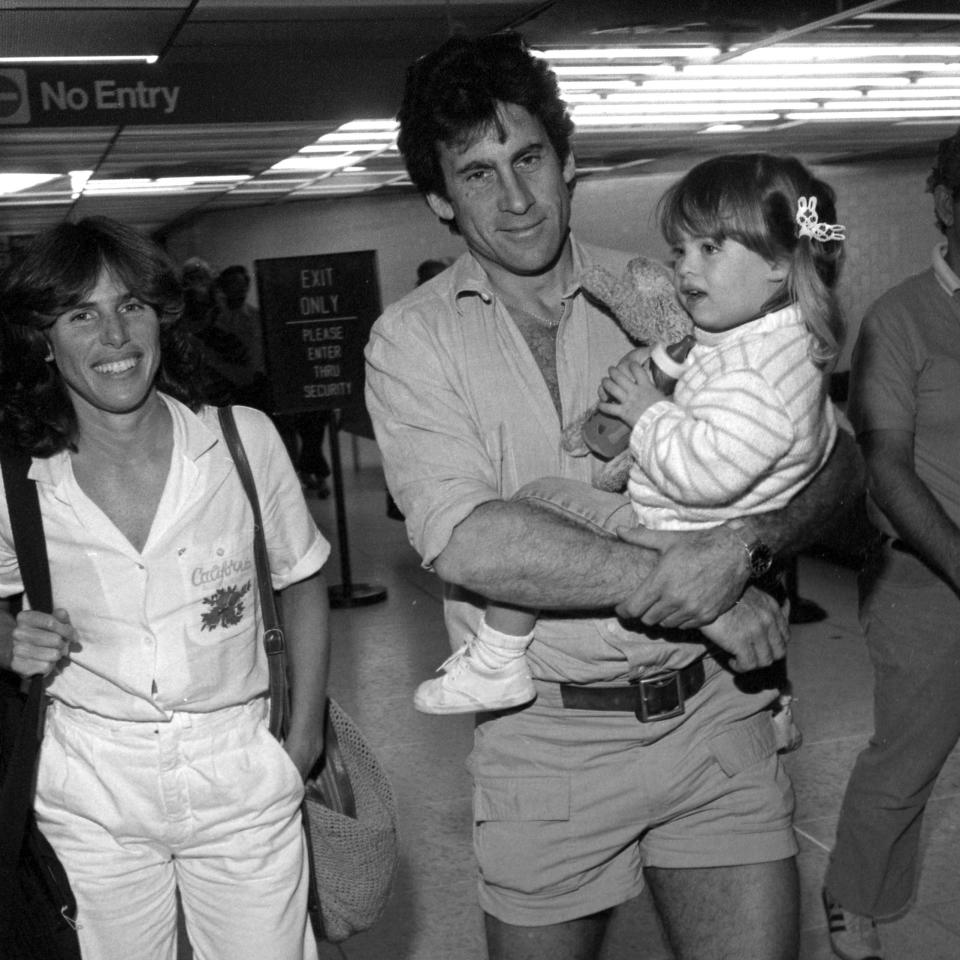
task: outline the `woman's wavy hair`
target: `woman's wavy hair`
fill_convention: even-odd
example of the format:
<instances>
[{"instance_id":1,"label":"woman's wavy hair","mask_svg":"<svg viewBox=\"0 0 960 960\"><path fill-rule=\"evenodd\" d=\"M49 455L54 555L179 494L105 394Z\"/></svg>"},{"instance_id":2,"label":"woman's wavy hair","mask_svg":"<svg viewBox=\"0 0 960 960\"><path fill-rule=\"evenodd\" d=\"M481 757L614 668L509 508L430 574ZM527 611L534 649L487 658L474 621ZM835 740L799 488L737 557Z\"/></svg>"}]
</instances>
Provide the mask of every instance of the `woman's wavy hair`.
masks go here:
<instances>
[{"instance_id":1,"label":"woman's wavy hair","mask_svg":"<svg viewBox=\"0 0 960 960\"><path fill-rule=\"evenodd\" d=\"M503 103L520 105L541 122L562 166L569 155L573 123L561 98L556 77L544 60L531 55L521 35L510 31L474 38L456 36L412 64L408 70L402 104L397 116L400 126L397 145L404 158L410 179L423 195L432 193L449 200L440 161L438 143L452 147L465 144L480 133L493 128L501 138L506 136L498 107Z\"/></svg>"},{"instance_id":2,"label":"woman's wavy hair","mask_svg":"<svg viewBox=\"0 0 960 960\"><path fill-rule=\"evenodd\" d=\"M196 360L179 322L183 306L181 284L175 268L159 245L128 226L105 217L91 217L75 223L63 223L37 236L0 279L0 445L43 458L66 449L75 449L78 427L74 408L55 363L49 361L48 330L64 312L83 302L104 269L156 312L160 320L161 361L155 383L158 388L197 410L204 402L197 391Z\"/></svg>"},{"instance_id":3,"label":"woman's wavy hair","mask_svg":"<svg viewBox=\"0 0 960 960\"><path fill-rule=\"evenodd\" d=\"M797 211L800 197L816 197L817 214L821 222L835 224L837 219L834 189L811 174L797 158L756 153L723 155L697 165L667 191L659 202L658 213L661 232L669 244L677 243L683 235L735 240L768 262L783 261L789 266L784 284L763 306L764 314L795 302L814 341L811 358L823 368L830 368L840 351L845 327L835 292L844 255L843 241L798 237Z\"/></svg>"}]
</instances>

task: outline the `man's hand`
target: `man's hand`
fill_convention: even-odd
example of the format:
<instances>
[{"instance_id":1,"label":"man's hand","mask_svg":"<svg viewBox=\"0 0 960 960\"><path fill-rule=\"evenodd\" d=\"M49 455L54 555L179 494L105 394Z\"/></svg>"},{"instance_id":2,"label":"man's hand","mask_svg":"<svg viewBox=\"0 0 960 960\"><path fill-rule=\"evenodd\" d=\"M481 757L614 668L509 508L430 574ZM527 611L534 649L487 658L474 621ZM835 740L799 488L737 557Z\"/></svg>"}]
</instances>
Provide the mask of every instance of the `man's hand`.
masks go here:
<instances>
[{"instance_id":1,"label":"man's hand","mask_svg":"<svg viewBox=\"0 0 960 960\"><path fill-rule=\"evenodd\" d=\"M3 654L0 664L24 677L49 675L64 656L68 655L72 645L77 642L77 635L66 610L57 607L52 614L31 610L20 611L14 624L10 615L4 615L13 628L2 640Z\"/></svg>"},{"instance_id":2,"label":"man's hand","mask_svg":"<svg viewBox=\"0 0 960 960\"><path fill-rule=\"evenodd\" d=\"M645 624L694 630L713 622L736 602L743 591L749 575L746 553L741 542L723 525L705 530L681 532L651 531L641 528L620 528L617 532L622 540L656 551L661 559L637 591L617 606L616 613L625 619L640 618Z\"/></svg>"},{"instance_id":3,"label":"man's hand","mask_svg":"<svg viewBox=\"0 0 960 960\"><path fill-rule=\"evenodd\" d=\"M710 624L700 628L703 635L731 655L728 666L736 672L741 673L768 666L785 655L789 633L787 613L770 595L754 587L748 587L741 598L733 607Z\"/></svg>"}]
</instances>

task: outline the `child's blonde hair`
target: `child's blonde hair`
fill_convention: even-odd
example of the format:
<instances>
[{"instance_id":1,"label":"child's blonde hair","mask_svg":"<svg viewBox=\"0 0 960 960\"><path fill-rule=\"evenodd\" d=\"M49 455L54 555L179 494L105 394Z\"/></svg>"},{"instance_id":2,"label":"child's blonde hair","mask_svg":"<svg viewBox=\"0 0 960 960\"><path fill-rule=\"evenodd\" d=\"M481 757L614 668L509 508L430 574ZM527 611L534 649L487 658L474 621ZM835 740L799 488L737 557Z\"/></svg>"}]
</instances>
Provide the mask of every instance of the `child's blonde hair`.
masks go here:
<instances>
[{"instance_id":1,"label":"child's blonde hair","mask_svg":"<svg viewBox=\"0 0 960 960\"><path fill-rule=\"evenodd\" d=\"M815 342L811 356L821 366L828 367L838 356L843 336L843 321L834 291L843 257L843 242L836 240L822 241L798 234L797 216L799 197L816 198L817 214L821 222L836 224L835 193L831 187L811 174L797 158L758 153L722 155L695 166L661 198L658 209L661 232L669 244L677 243L683 234L720 240L731 238L770 262L785 262L789 267L783 286L762 308L765 313L795 302Z\"/></svg>"}]
</instances>

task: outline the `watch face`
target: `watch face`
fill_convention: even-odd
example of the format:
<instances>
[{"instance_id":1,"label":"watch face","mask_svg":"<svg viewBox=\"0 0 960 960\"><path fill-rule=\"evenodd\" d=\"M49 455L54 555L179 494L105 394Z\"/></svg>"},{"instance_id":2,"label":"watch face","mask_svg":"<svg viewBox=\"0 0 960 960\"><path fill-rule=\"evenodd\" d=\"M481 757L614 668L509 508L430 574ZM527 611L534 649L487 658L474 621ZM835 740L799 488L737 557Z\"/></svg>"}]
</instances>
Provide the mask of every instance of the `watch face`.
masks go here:
<instances>
[{"instance_id":1,"label":"watch face","mask_svg":"<svg viewBox=\"0 0 960 960\"><path fill-rule=\"evenodd\" d=\"M756 578L761 577L769 571L773 562L773 556L769 547L766 544L758 543L749 548L751 577Z\"/></svg>"}]
</instances>

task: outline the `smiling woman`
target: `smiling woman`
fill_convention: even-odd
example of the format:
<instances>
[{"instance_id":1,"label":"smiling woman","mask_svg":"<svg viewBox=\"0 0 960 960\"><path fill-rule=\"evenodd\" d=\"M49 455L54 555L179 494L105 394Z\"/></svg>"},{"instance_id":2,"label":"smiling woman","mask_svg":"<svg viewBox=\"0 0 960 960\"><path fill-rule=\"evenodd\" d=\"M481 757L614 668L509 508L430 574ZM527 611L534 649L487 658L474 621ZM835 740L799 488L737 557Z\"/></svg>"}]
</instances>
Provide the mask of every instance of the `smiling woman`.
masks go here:
<instances>
[{"instance_id":1,"label":"smiling woman","mask_svg":"<svg viewBox=\"0 0 960 960\"><path fill-rule=\"evenodd\" d=\"M155 394L154 379L160 362L159 321L155 310L132 294L103 266L94 288L84 302L62 313L46 332L50 349L49 357L56 366L80 422L99 413L126 414L142 409Z\"/></svg>"},{"instance_id":2,"label":"smiling woman","mask_svg":"<svg viewBox=\"0 0 960 960\"><path fill-rule=\"evenodd\" d=\"M89 218L75 224L63 224L40 236L6 278L3 301L3 347L0 365L0 432L7 441L38 456L47 456L75 443L79 426L76 399L97 406L96 391L109 385L129 391L135 379L145 390L140 400L155 386L194 409L199 406L194 363L188 343L177 322L182 310L182 294L176 271L160 248L132 228L106 218ZM78 354L81 341L87 342L85 359ZM153 324L154 332L145 338L144 327ZM152 338L149 358L143 348ZM128 370L117 369L116 363L126 363Z\"/></svg>"},{"instance_id":3,"label":"smiling woman","mask_svg":"<svg viewBox=\"0 0 960 960\"><path fill-rule=\"evenodd\" d=\"M158 245L112 219L90 219L56 227L34 240L0 284L0 438L4 447L29 458L46 540L54 609L35 609L28 596L14 618L8 599L25 590L2 477L0 481L0 667L23 678L40 676L50 701L36 776L34 811L37 824L62 863L77 901L78 941L83 957L162 959L176 955L178 893L197 956L268 956L283 960L316 960L316 948L307 919L307 865L300 810L304 780L320 754L328 653L326 586L321 571L330 549L313 521L281 439L265 413L239 406L234 415L264 509L262 532L271 560L271 586L283 594L287 664L293 676L288 731L282 745L267 728L268 671L254 557L254 515L223 438L216 409L199 401L181 328L181 288L176 271Z\"/></svg>"}]
</instances>

